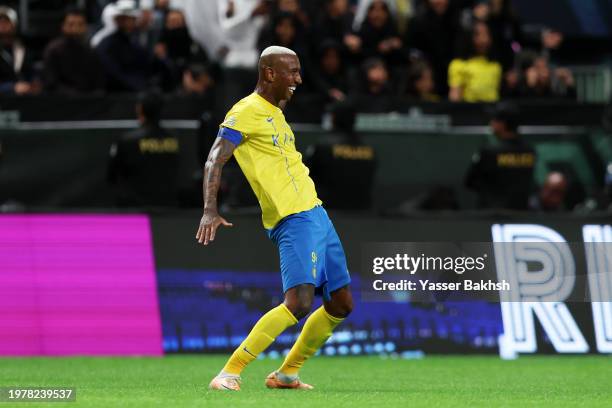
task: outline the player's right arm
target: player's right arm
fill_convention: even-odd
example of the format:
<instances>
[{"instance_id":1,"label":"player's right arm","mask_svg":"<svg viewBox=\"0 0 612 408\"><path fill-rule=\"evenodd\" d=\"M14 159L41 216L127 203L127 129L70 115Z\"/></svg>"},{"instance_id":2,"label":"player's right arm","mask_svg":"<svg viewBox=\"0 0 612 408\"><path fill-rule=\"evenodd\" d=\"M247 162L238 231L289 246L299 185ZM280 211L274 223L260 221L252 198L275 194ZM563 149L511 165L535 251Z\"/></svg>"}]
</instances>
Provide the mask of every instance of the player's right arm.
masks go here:
<instances>
[{"instance_id":1,"label":"player's right arm","mask_svg":"<svg viewBox=\"0 0 612 408\"><path fill-rule=\"evenodd\" d=\"M217 228L221 225L228 227L234 226L218 214L217 203L217 196L221 180L222 168L232 155L236 145L225 138L221 137L217 137L209 153L204 169L203 188L204 210L196 236L199 243L205 245L214 240Z\"/></svg>"}]
</instances>

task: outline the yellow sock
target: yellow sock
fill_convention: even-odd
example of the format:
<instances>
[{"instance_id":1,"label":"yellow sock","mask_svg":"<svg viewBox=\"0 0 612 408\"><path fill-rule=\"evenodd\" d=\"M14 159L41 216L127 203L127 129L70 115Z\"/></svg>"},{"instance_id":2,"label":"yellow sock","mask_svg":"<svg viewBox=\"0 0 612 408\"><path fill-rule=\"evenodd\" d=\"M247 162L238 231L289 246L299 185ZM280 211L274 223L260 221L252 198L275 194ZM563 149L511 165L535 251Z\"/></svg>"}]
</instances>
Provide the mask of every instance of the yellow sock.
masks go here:
<instances>
[{"instance_id":1,"label":"yellow sock","mask_svg":"<svg viewBox=\"0 0 612 408\"><path fill-rule=\"evenodd\" d=\"M274 341L276 337L280 334L287 328L297 323L297 320L285 305L282 304L268 312L257 322L247 337L234 352L223 369L224 372L235 375L239 375L246 366L251 362Z\"/></svg>"},{"instance_id":2,"label":"yellow sock","mask_svg":"<svg viewBox=\"0 0 612 408\"><path fill-rule=\"evenodd\" d=\"M283 374L290 376L297 375L299 370L307 359L316 353L316 352L327 340L331 335L334 328L345 319L332 316L326 312L322 305L308 318L304 326L300 335L284 361L279 371Z\"/></svg>"}]
</instances>

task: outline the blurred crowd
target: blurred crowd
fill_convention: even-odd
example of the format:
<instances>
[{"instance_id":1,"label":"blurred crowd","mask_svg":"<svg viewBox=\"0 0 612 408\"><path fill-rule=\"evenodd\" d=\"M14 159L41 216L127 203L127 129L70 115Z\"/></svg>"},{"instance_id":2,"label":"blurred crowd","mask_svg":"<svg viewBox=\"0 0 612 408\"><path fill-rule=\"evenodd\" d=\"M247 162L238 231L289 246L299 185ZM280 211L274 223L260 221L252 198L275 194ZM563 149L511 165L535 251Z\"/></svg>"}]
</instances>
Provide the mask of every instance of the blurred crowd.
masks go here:
<instances>
[{"instance_id":1,"label":"blurred crowd","mask_svg":"<svg viewBox=\"0 0 612 408\"><path fill-rule=\"evenodd\" d=\"M226 69L253 70L262 49L273 44L292 48L299 54L303 69L304 84L300 92L318 94L330 102L342 101L348 98L363 98L382 112L390 96L401 96L431 102L443 100L473 102L494 102L502 98L575 97L574 78L570 70L555 65L555 52L563 44L563 34L550 29L525 33L510 0L120 0L114 2L97 0L83 2L87 8L68 8L58 27L58 35L37 50L21 38L18 12L6 6L0 6L0 93L21 95L47 93L74 95L95 93L134 92L157 88L169 93L204 95L217 83Z\"/></svg>"},{"instance_id":2,"label":"blurred crowd","mask_svg":"<svg viewBox=\"0 0 612 408\"><path fill-rule=\"evenodd\" d=\"M112 146L108 179L117 189L117 205L175 205L180 200L176 182L180 151L179 140L160 127L162 94L213 96L219 83L224 85L222 94L231 104L254 88L258 55L266 46L279 45L294 49L301 59L303 83L296 96L313 94L329 108L334 136L310 148L304 156L323 199L331 209L367 209L372 207L372 188L377 165L377 152L354 131L356 112L386 112L398 97L423 102L494 102L516 98L576 98L575 81L571 71L559 65L558 52L564 41L562 33L546 27L526 32L509 0L74 0L58 2L63 5L72 3L57 20L57 35L32 44L20 29L20 17L13 7L0 6L0 95L102 95L114 93L137 93L142 95L136 111L141 128L127 133ZM605 191L591 201L576 192L576 176L553 170L538 190L532 183L538 158L533 147L518 135L518 115L512 103L500 102L491 118L491 130L500 142L477 151L465 177L465 186L477 194L479 208L544 211L612 209L612 166L607 166ZM397 210L451 210L460 208L454 191L447 186L434 186L425 194L402 204ZM234 162L224 169L223 203L229 206L255 205L249 188ZM216 132L218 117L202 121L202 140ZM205 158L208 146L198 155ZM150 171L164 169L159 175ZM569 203L571 197L583 197Z\"/></svg>"}]
</instances>

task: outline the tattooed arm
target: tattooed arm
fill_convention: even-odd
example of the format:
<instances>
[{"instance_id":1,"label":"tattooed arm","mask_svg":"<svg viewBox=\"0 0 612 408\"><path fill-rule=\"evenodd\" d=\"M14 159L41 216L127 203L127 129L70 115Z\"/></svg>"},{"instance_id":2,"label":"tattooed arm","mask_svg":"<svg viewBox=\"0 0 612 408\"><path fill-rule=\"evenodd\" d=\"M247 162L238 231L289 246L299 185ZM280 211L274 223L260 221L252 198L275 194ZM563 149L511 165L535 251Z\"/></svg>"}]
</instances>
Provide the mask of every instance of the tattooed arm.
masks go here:
<instances>
[{"instance_id":1,"label":"tattooed arm","mask_svg":"<svg viewBox=\"0 0 612 408\"><path fill-rule=\"evenodd\" d=\"M204 210L196 236L199 243L205 245L214 240L217 228L221 225L228 227L234 226L218 214L217 203L217 195L221 180L222 169L224 165L231 156L236 146L231 142L221 137L217 137L211 149L204 168L203 188Z\"/></svg>"}]
</instances>

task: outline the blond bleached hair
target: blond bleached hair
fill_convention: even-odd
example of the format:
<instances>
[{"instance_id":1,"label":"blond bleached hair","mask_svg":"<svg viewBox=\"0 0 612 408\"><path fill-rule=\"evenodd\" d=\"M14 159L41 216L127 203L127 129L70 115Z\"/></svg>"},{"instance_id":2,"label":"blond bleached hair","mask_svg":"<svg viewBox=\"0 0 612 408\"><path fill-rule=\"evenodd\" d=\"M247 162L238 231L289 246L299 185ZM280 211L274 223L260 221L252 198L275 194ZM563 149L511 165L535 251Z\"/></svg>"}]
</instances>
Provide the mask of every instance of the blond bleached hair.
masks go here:
<instances>
[{"instance_id":1,"label":"blond bleached hair","mask_svg":"<svg viewBox=\"0 0 612 408\"><path fill-rule=\"evenodd\" d=\"M269 46L263 50L259 58L263 58L272 55L292 55L297 56L297 54L292 50L288 48L280 46Z\"/></svg>"}]
</instances>

